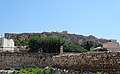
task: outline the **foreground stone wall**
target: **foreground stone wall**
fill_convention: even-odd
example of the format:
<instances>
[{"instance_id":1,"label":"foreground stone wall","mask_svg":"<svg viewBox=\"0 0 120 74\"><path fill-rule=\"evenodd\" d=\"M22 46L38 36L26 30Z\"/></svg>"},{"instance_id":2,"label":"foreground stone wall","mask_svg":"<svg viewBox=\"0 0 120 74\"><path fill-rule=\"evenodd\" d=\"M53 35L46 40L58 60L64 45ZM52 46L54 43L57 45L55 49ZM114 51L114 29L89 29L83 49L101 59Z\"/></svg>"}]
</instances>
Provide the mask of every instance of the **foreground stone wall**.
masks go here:
<instances>
[{"instance_id":1,"label":"foreground stone wall","mask_svg":"<svg viewBox=\"0 0 120 74\"><path fill-rule=\"evenodd\" d=\"M95 72L98 71L102 72L101 71L111 74L120 74L120 52L88 52L86 53L73 53L73 54L71 53L59 55L53 57L53 67L57 67L61 68L72 69L82 71L86 72L85 71Z\"/></svg>"},{"instance_id":2,"label":"foreground stone wall","mask_svg":"<svg viewBox=\"0 0 120 74\"><path fill-rule=\"evenodd\" d=\"M45 53L47 54L43 53L0 53L0 69L8 69L12 68L16 69L27 68L42 67L51 66L52 64L52 58L55 54L50 53L52 54L49 54Z\"/></svg>"},{"instance_id":3,"label":"foreground stone wall","mask_svg":"<svg viewBox=\"0 0 120 74\"><path fill-rule=\"evenodd\" d=\"M87 72L85 71L93 72L100 71L98 72L104 71L102 72L107 72L109 74L120 74L120 52L88 52L86 53L67 53L58 55L51 53L52 54L48 53L50 54L44 53L0 53L0 69L8 69L12 68L17 69L29 68L42 67L51 66L57 68L64 68L69 70L70 69L77 70L81 72Z\"/></svg>"}]
</instances>

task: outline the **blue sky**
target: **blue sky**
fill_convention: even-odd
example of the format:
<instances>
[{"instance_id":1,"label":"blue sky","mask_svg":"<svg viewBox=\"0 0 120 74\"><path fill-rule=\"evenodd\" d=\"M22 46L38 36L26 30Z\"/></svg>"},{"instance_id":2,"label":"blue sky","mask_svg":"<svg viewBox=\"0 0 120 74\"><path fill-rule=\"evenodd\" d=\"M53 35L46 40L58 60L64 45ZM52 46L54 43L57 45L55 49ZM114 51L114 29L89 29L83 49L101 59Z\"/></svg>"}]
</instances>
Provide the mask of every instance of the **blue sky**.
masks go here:
<instances>
[{"instance_id":1,"label":"blue sky","mask_svg":"<svg viewBox=\"0 0 120 74\"><path fill-rule=\"evenodd\" d=\"M94 35L99 38L117 39L120 43L120 34L119 30L120 26L120 0L0 0L0 29L0 34L3 34L7 32L19 33L26 32L31 32L56 31L61 31L66 30L70 33L73 33L85 35Z\"/></svg>"}]
</instances>

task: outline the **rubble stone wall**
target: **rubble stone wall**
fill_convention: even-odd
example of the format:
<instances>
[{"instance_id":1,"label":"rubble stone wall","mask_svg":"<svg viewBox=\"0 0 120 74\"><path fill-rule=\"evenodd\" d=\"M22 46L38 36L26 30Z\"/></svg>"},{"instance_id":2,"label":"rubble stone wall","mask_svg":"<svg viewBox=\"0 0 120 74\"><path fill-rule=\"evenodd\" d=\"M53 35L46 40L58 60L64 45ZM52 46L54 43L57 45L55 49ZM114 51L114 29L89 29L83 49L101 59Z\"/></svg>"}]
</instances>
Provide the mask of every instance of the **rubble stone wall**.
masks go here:
<instances>
[{"instance_id":1,"label":"rubble stone wall","mask_svg":"<svg viewBox=\"0 0 120 74\"><path fill-rule=\"evenodd\" d=\"M120 73L120 52L89 52L85 53L73 53L73 54L71 53L59 55L53 57L53 64L54 62L53 67L56 67L69 69L73 69L81 71L86 71L95 72L97 71L102 72L100 71L106 72L111 74L115 74Z\"/></svg>"},{"instance_id":2,"label":"rubble stone wall","mask_svg":"<svg viewBox=\"0 0 120 74\"><path fill-rule=\"evenodd\" d=\"M120 52L88 52L86 53L66 53L58 55L59 54L50 53L52 54L44 53L0 53L0 69L9 69L13 68L16 69L31 68L42 67L51 66L57 68L74 70L77 71L77 70L83 72L89 71L90 72L101 72L101 71L111 74L120 74Z\"/></svg>"},{"instance_id":3,"label":"rubble stone wall","mask_svg":"<svg viewBox=\"0 0 120 74\"><path fill-rule=\"evenodd\" d=\"M45 53L47 54L43 53L0 53L0 69L12 69L10 68L19 69L27 68L42 67L51 66L52 64L52 57L56 54L50 53L52 54Z\"/></svg>"}]
</instances>

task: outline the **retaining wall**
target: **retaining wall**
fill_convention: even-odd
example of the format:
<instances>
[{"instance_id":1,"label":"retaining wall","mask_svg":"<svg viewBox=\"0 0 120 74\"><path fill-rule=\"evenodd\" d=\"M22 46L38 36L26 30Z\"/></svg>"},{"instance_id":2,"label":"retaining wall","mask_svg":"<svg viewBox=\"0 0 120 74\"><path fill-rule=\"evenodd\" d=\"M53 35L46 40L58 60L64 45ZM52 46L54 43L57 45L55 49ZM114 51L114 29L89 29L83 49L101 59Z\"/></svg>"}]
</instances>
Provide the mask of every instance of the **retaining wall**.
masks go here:
<instances>
[{"instance_id":1,"label":"retaining wall","mask_svg":"<svg viewBox=\"0 0 120 74\"><path fill-rule=\"evenodd\" d=\"M61 68L72 69L82 71L87 71L94 72L98 71L102 72L101 71L111 74L120 74L120 52L88 52L86 53L73 53L73 54L71 53L59 55L53 57L53 67L57 67Z\"/></svg>"},{"instance_id":2,"label":"retaining wall","mask_svg":"<svg viewBox=\"0 0 120 74\"><path fill-rule=\"evenodd\" d=\"M12 68L16 69L27 68L42 67L51 66L52 64L52 57L56 54L50 53L52 54L48 53L50 54L46 53L47 54L43 53L0 53L0 69L8 69Z\"/></svg>"},{"instance_id":3,"label":"retaining wall","mask_svg":"<svg viewBox=\"0 0 120 74\"><path fill-rule=\"evenodd\" d=\"M50 66L58 68L64 68L69 70L70 69L77 70L83 72L89 71L90 72L94 72L98 71L102 72L100 71L106 72L110 74L120 74L120 52L89 52L85 53L68 53L57 55L53 53L50 54L46 53L0 53L0 69L8 69L12 68L17 69L30 68L43 67Z\"/></svg>"}]
</instances>

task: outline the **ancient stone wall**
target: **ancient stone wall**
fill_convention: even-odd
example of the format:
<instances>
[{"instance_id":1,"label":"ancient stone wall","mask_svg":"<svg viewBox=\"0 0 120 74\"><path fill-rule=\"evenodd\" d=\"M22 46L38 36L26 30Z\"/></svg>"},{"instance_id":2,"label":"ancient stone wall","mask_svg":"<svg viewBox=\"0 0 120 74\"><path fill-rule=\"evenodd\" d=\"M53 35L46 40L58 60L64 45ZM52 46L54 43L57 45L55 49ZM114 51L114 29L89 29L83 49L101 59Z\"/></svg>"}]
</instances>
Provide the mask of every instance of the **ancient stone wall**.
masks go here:
<instances>
[{"instance_id":1,"label":"ancient stone wall","mask_svg":"<svg viewBox=\"0 0 120 74\"><path fill-rule=\"evenodd\" d=\"M67 53L58 55L51 53L52 54L44 53L0 53L0 69L8 69L12 68L17 69L29 68L42 67L51 66L57 68L64 68L70 70L68 69L72 70L70 69L77 70L83 72L89 71L90 72L99 72L97 71L102 72L100 71L107 72L109 74L120 74L120 52L89 52L85 53Z\"/></svg>"},{"instance_id":2,"label":"ancient stone wall","mask_svg":"<svg viewBox=\"0 0 120 74\"><path fill-rule=\"evenodd\" d=\"M73 53L73 54L71 53L59 55L53 57L53 67L57 67L61 68L72 69L82 71L87 71L94 72L98 71L102 72L101 71L111 74L120 74L120 52L88 52L86 53Z\"/></svg>"},{"instance_id":3,"label":"ancient stone wall","mask_svg":"<svg viewBox=\"0 0 120 74\"><path fill-rule=\"evenodd\" d=\"M49 54L45 53L47 54L43 53L0 53L0 69L9 69L13 68L16 69L27 68L42 67L51 66L52 64L52 57L56 54L50 53L52 54Z\"/></svg>"}]
</instances>

